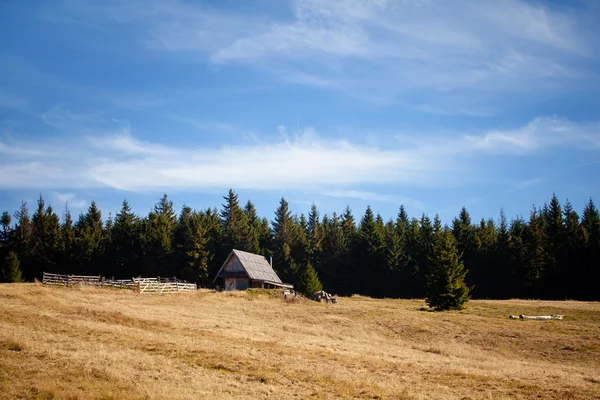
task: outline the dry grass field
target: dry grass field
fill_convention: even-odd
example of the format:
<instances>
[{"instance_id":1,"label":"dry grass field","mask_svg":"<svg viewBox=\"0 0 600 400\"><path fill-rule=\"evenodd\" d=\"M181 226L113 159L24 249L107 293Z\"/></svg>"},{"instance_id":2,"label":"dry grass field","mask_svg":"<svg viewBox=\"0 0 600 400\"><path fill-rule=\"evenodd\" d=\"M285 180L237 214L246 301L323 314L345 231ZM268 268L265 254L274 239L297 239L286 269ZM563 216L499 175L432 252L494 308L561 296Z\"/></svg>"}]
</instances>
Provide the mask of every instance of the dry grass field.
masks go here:
<instances>
[{"instance_id":1,"label":"dry grass field","mask_svg":"<svg viewBox=\"0 0 600 400\"><path fill-rule=\"evenodd\" d=\"M600 304L578 302L512 301L471 301L463 312L436 313L423 310L423 300L377 300L361 297L341 298L338 305L327 305L304 300L291 303L265 293L213 293L205 291L164 295L140 295L129 291L86 287L68 288L46 287L39 284L0 284L0 398L37 399L195 399L199 398L282 399L296 398L449 399L600 399ZM536 321L508 320L508 314L557 314L567 315L563 321Z\"/></svg>"}]
</instances>

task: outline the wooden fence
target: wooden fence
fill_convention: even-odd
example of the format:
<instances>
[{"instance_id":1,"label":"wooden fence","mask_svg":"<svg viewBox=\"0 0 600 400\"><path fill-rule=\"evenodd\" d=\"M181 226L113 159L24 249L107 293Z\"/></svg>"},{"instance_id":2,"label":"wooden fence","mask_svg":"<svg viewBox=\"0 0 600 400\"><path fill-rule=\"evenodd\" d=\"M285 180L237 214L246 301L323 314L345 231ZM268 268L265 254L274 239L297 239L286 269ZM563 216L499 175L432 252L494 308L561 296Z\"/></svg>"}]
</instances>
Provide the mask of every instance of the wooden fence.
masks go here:
<instances>
[{"instance_id":1,"label":"wooden fence","mask_svg":"<svg viewBox=\"0 0 600 400\"><path fill-rule=\"evenodd\" d=\"M94 285L98 285L101 281L102 276L91 276L69 275L65 275L48 273L44 272L43 275L42 283L50 285L65 286L69 286L81 283Z\"/></svg>"},{"instance_id":2,"label":"wooden fence","mask_svg":"<svg viewBox=\"0 0 600 400\"><path fill-rule=\"evenodd\" d=\"M105 287L114 287L131 289L141 293L154 293L158 294L175 292L180 291L194 291L197 289L196 284L179 280L176 278L135 278L124 280L107 279L101 276L93 276L65 275L48 273L44 272L42 282L44 284L60 286L71 286L77 284L82 284Z\"/></svg>"},{"instance_id":3,"label":"wooden fence","mask_svg":"<svg viewBox=\"0 0 600 400\"><path fill-rule=\"evenodd\" d=\"M169 280L165 281L160 278L142 278L137 281L138 289L139 293L165 293L181 291L196 291L196 285L192 283L184 282L176 280Z\"/></svg>"}]
</instances>

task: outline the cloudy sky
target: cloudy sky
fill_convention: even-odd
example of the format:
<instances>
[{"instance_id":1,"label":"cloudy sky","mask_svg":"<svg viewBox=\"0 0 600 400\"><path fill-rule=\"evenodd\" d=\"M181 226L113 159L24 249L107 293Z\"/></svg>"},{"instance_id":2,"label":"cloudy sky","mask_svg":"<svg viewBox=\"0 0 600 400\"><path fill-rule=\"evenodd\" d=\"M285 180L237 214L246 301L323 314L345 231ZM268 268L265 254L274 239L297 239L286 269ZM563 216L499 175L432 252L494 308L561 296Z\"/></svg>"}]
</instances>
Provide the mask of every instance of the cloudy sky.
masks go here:
<instances>
[{"instance_id":1,"label":"cloudy sky","mask_svg":"<svg viewBox=\"0 0 600 400\"><path fill-rule=\"evenodd\" d=\"M229 187L237 191L242 201L253 199L261 215L271 218L281 196L285 196L295 212L306 212L314 200L322 214L342 210L348 203L359 217L369 204L386 218L394 216L402 203L412 216L438 213L446 223L465 205L475 219L497 216L502 206L508 216L528 215L533 204L542 205L555 191L562 202L568 198L579 212L590 197L600 200L600 1L450 0L257 0L253 1L129 0L72 0L36 1L1 0L0 13L0 210L14 211L24 199L33 207L40 192L58 210L67 202L76 215L95 199L106 215L115 213L126 197L138 214L145 214L164 192L168 193L178 208L185 203L197 209L220 205Z\"/></svg>"}]
</instances>

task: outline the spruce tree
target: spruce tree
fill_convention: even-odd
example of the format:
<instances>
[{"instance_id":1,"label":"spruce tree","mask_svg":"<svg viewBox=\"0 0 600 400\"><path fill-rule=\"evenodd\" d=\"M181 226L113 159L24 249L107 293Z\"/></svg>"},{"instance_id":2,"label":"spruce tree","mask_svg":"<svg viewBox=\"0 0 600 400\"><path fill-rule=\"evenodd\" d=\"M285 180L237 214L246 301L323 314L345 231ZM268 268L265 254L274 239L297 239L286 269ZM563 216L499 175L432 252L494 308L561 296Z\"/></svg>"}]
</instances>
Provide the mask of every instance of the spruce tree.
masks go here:
<instances>
[{"instance_id":1,"label":"spruce tree","mask_svg":"<svg viewBox=\"0 0 600 400\"><path fill-rule=\"evenodd\" d=\"M2 227L2 231L0 233L0 243L3 248L7 246L10 238L11 230L11 225L12 219L10 214L5 210L0 218L0 226Z\"/></svg>"},{"instance_id":2,"label":"spruce tree","mask_svg":"<svg viewBox=\"0 0 600 400\"><path fill-rule=\"evenodd\" d=\"M274 268L281 276L283 280L294 283L297 279L297 275L296 266L292 258L292 248L294 244L294 224L289 207L288 202L282 197L280 204L275 213L275 218L272 223L274 236L274 257Z\"/></svg>"},{"instance_id":3,"label":"spruce tree","mask_svg":"<svg viewBox=\"0 0 600 400\"><path fill-rule=\"evenodd\" d=\"M584 249L583 254L583 270L585 271L581 279L584 293L583 299L590 300L600 300L600 214L591 197L583 212L581 224L582 228L582 234L583 238L582 243Z\"/></svg>"},{"instance_id":4,"label":"spruce tree","mask_svg":"<svg viewBox=\"0 0 600 400\"><path fill-rule=\"evenodd\" d=\"M15 212L16 225L14 231L14 241L12 247L15 251L20 262L20 266L23 273L23 278L26 280L34 278L32 271L32 248L31 244L32 238L32 226L26 201L22 201L19 210Z\"/></svg>"},{"instance_id":5,"label":"spruce tree","mask_svg":"<svg viewBox=\"0 0 600 400\"><path fill-rule=\"evenodd\" d=\"M224 237L224 245L227 252L235 249L252 252L257 251L258 243L254 241L250 229L247 216L239 205L238 195L230 188L227 196L224 196L225 202L222 206L223 208L220 214Z\"/></svg>"},{"instance_id":6,"label":"spruce tree","mask_svg":"<svg viewBox=\"0 0 600 400\"><path fill-rule=\"evenodd\" d=\"M254 205L249 199L244 208L244 212L247 223L246 244L246 251L257 254L262 254L262 249L260 245L260 241L262 232L262 220L259 218Z\"/></svg>"},{"instance_id":7,"label":"spruce tree","mask_svg":"<svg viewBox=\"0 0 600 400\"><path fill-rule=\"evenodd\" d=\"M544 252L544 257L543 261L545 270L542 283L544 287L543 297L548 298L560 298L564 299L563 287L564 287L560 270L560 258L562 254L565 243L565 239L564 220L561 206L555 194L553 194L550 204L544 208L544 212L543 216L545 221L543 242Z\"/></svg>"},{"instance_id":8,"label":"spruce tree","mask_svg":"<svg viewBox=\"0 0 600 400\"><path fill-rule=\"evenodd\" d=\"M179 266L179 276L188 281L200 284L206 283L208 276L208 255L205 248L207 242L206 231L202 223L200 214L196 212L192 212L191 208L184 205L179 218L175 236L175 244Z\"/></svg>"},{"instance_id":9,"label":"spruce tree","mask_svg":"<svg viewBox=\"0 0 600 400\"><path fill-rule=\"evenodd\" d=\"M64 220L60 228L61 242L61 251L59 267L57 272L65 274L74 273L74 267L75 235L72 218L68 205L65 205L65 211L63 216Z\"/></svg>"},{"instance_id":10,"label":"spruce tree","mask_svg":"<svg viewBox=\"0 0 600 400\"><path fill-rule=\"evenodd\" d=\"M324 289L320 281L317 273L309 261L300 272L300 276L298 288L300 292L301 292L307 296L309 296Z\"/></svg>"},{"instance_id":11,"label":"spruce tree","mask_svg":"<svg viewBox=\"0 0 600 400\"><path fill-rule=\"evenodd\" d=\"M542 285L546 272L546 266L545 262L548 258L545 253L546 249L545 242L545 227L546 221L545 216L546 212L540 211L534 206L524 233L524 245L526 252L526 258L523 266L525 271L524 281L525 289L525 296L531 298L537 298L544 297L544 293ZM543 209L547 209L546 205Z\"/></svg>"},{"instance_id":12,"label":"spruce tree","mask_svg":"<svg viewBox=\"0 0 600 400\"><path fill-rule=\"evenodd\" d=\"M584 237L577 212L574 211L571 203L567 200L563 207L564 225L564 245L560 256L558 273L563 284L562 291L562 295L566 298L576 298L580 292L579 281L585 274L582 257Z\"/></svg>"},{"instance_id":13,"label":"spruce tree","mask_svg":"<svg viewBox=\"0 0 600 400\"><path fill-rule=\"evenodd\" d=\"M326 288L333 293L346 294L351 294L351 288L352 284L351 280L354 276L352 266L353 259L348 248L341 222L335 211L330 219L324 215L321 225L323 229L322 254L320 267L317 271L321 280Z\"/></svg>"},{"instance_id":14,"label":"spruce tree","mask_svg":"<svg viewBox=\"0 0 600 400\"><path fill-rule=\"evenodd\" d=\"M392 297L403 296L398 291L401 285L400 279L401 275L400 271L404 252L402 241L395 224L391 220L385 225L384 236L385 244L384 248L385 268L385 275L381 277L385 280L383 295L385 297Z\"/></svg>"},{"instance_id":15,"label":"spruce tree","mask_svg":"<svg viewBox=\"0 0 600 400\"><path fill-rule=\"evenodd\" d=\"M311 263L317 271L320 269L320 262L322 250L323 234L323 229L319 220L319 213L315 204L316 203L312 203L310 211L308 217L308 231L310 244L309 247L309 259Z\"/></svg>"},{"instance_id":16,"label":"spruce tree","mask_svg":"<svg viewBox=\"0 0 600 400\"><path fill-rule=\"evenodd\" d=\"M470 289L465 282L467 271L460 260L456 240L452 234L446 230L438 234L433 248L433 252L430 258L431 268L427 280L427 293L426 302L432 308L439 311L445 310L462 309L469 298Z\"/></svg>"},{"instance_id":17,"label":"spruce tree","mask_svg":"<svg viewBox=\"0 0 600 400\"><path fill-rule=\"evenodd\" d=\"M20 263L17 254L13 251L9 251L2 261L0 272L0 281L9 283L14 282L22 282L22 273L20 267Z\"/></svg>"},{"instance_id":18,"label":"spruce tree","mask_svg":"<svg viewBox=\"0 0 600 400\"><path fill-rule=\"evenodd\" d=\"M216 208L209 208L199 213L199 221L207 235L207 242L205 246L208 269L208 278L204 285L208 284L215 276L222 265L225 258L229 253L223 244L223 231L218 212Z\"/></svg>"},{"instance_id":19,"label":"spruce tree","mask_svg":"<svg viewBox=\"0 0 600 400\"><path fill-rule=\"evenodd\" d=\"M172 276L176 274L177 270L173 263L173 239L177 221L172 201L168 200L166 193L149 214L145 223L144 263L143 268L143 273L147 276Z\"/></svg>"},{"instance_id":20,"label":"spruce tree","mask_svg":"<svg viewBox=\"0 0 600 400\"><path fill-rule=\"evenodd\" d=\"M383 275L385 272L384 247L385 243L383 229L382 230L383 222L380 216L375 217L371 207L367 206L365 213L362 218L359 226L357 238L355 245L355 252L358 264L357 276L359 280L356 292L377 297L382 297L382 291Z\"/></svg>"},{"instance_id":21,"label":"spruce tree","mask_svg":"<svg viewBox=\"0 0 600 400\"><path fill-rule=\"evenodd\" d=\"M104 252L104 234L102 216L101 212L93 200L85 214L81 214L75 226L76 238L76 246L75 257L77 261L77 267L83 274L100 274L102 266L101 258Z\"/></svg>"},{"instance_id":22,"label":"spruce tree","mask_svg":"<svg viewBox=\"0 0 600 400\"><path fill-rule=\"evenodd\" d=\"M123 200L121 209L116 215L112 229L112 238L113 254L112 252L114 267L111 276L124 278L138 276L142 274L141 258L142 257L141 236L141 223L138 217L133 213L127 200Z\"/></svg>"}]
</instances>

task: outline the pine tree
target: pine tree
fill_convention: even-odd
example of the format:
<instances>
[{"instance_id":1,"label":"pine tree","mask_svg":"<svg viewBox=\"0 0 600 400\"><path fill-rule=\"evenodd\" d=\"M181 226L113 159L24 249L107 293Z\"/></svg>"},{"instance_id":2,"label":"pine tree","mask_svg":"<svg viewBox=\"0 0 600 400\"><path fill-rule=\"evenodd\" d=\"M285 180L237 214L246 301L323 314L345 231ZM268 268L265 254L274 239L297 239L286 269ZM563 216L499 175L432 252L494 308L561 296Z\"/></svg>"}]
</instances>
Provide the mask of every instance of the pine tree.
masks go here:
<instances>
[{"instance_id":1,"label":"pine tree","mask_svg":"<svg viewBox=\"0 0 600 400\"><path fill-rule=\"evenodd\" d=\"M432 254L430 258L431 264L431 269L427 279L427 295L426 302L432 308L439 311L445 310L462 309L469 298L470 289L465 282L467 271L460 260L456 240L450 232L442 232L438 237L434 246Z\"/></svg>"},{"instance_id":2,"label":"pine tree","mask_svg":"<svg viewBox=\"0 0 600 400\"><path fill-rule=\"evenodd\" d=\"M85 274L98 274L102 272L101 258L104 252L104 236L102 216L101 212L93 200L85 214L81 214L75 226L76 238L75 242L76 246L75 257L77 261L77 268Z\"/></svg>"},{"instance_id":3,"label":"pine tree","mask_svg":"<svg viewBox=\"0 0 600 400\"><path fill-rule=\"evenodd\" d=\"M67 203L65 206L64 221L60 228L61 244L61 251L59 267L57 272L65 274L74 273L75 259L74 260L75 244L75 231L74 231L72 218Z\"/></svg>"},{"instance_id":4,"label":"pine tree","mask_svg":"<svg viewBox=\"0 0 600 400\"><path fill-rule=\"evenodd\" d=\"M320 261L322 253L323 229L320 223L319 218L319 214L316 206L313 202L308 217L308 231L310 244L309 247L309 259L311 263L317 271L320 269Z\"/></svg>"},{"instance_id":5,"label":"pine tree","mask_svg":"<svg viewBox=\"0 0 600 400\"><path fill-rule=\"evenodd\" d=\"M430 219L427 215L423 214L420 220L413 220L412 229L412 234L414 238L413 248L415 265L413 267L416 273L418 279L414 282L414 286L415 292L412 296L420 297L425 295L426 283L427 277L430 273L431 265L430 259L432 254L435 241L435 235L433 226Z\"/></svg>"},{"instance_id":6,"label":"pine tree","mask_svg":"<svg viewBox=\"0 0 600 400\"><path fill-rule=\"evenodd\" d=\"M486 287L482 284L485 280L485 272L481 270L480 265L476 265L476 260L480 245L476 233L476 229L472 224L470 215L465 206L460 211L458 218L453 219L452 224L452 231L456 239L459 252L462 256L464 264L469 270L469 284L475 287L476 292ZM479 293L473 293L477 295Z\"/></svg>"},{"instance_id":7,"label":"pine tree","mask_svg":"<svg viewBox=\"0 0 600 400\"><path fill-rule=\"evenodd\" d=\"M207 242L205 246L208 269L208 279L202 285L206 285L213 279L222 265L223 261L229 253L225 253L227 250L223 244L223 231L218 212L216 208L209 208L199 213L199 221L207 236Z\"/></svg>"},{"instance_id":8,"label":"pine tree","mask_svg":"<svg viewBox=\"0 0 600 400\"><path fill-rule=\"evenodd\" d=\"M292 257L292 249L294 242L294 224L289 207L288 202L282 197L280 204L275 213L275 218L272 223L274 235L274 268L280 275L283 280L293 283L297 281L297 269Z\"/></svg>"},{"instance_id":9,"label":"pine tree","mask_svg":"<svg viewBox=\"0 0 600 400\"><path fill-rule=\"evenodd\" d=\"M543 296L546 298L564 298L563 288L559 264L565 241L564 220L561 206L555 194L554 193L549 206L545 207L543 216L545 221L543 242L544 250L544 258L543 260L545 272L543 278L544 292Z\"/></svg>"},{"instance_id":10,"label":"pine tree","mask_svg":"<svg viewBox=\"0 0 600 400\"><path fill-rule=\"evenodd\" d=\"M525 296L531 298L539 298L544 295L542 285L543 279L546 273L546 267L545 262L548 258L545 253L546 249L545 244L545 228L546 220L544 216L545 212L539 212L535 206L530 215L529 222L524 233L524 245L526 257L523 267L525 274L524 273Z\"/></svg>"},{"instance_id":11,"label":"pine tree","mask_svg":"<svg viewBox=\"0 0 600 400\"><path fill-rule=\"evenodd\" d=\"M323 234L322 247L322 254L319 267L317 271L324 286L330 291L336 293L346 294L350 293L350 281L353 271L346 269L351 259L345 240L341 223L335 211L330 220L326 214L323 218L321 225Z\"/></svg>"},{"instance_id":12,"label":"pine tree","mask_svg":"<svg viewBox=\"0 0 600 400\"><path fill-rule=\"evenodd\" d=\"M582 230L584 252L583 255L583 268L585 272L581 279L584 293L583 299L590 300L600 300L600 214L591 197L583 212L581 224Z\"/></svg>"},{"instance_id":13,"label":"pine tree","mask_svg":"<svg viewBox=\"0 0 600 400\"><path fill-rule=\"evenodd\" d=\"M9 251L7 255L4 257L0 271L0 282L22 282L22 273L20 267L20 263L17 254L13 251Z\"/></svg>"},{"instance_id":14,"label":"pine tree","mask_svg":"<svg viewBox=\"0 0 600 400\"><path fill-rule=\"evenodd\" d=\"M140 276L142 273L141 256L142 258L141 235L141 223L138 217L133 213L127 200L123 200L121 210L117 213L112 230L113 261L114 267L110 275L122 278L136 276Z\"/></svg>"},{"instance_id":15,"label":"pine tree","mask_svg":"<svg viewBox=\"0 0 600 400\"><path fill-rule=\"evenodd\" d=\"M381 297L383 292L382 285L382 276L385 272L384 249L385 245L381 217L376 218L370 206L368 206L361 220L355 245L355 253L359 268L357 276L359 280L358 292L372 296Z\"/></svg>"},{"instance_id":16,"label":"pine tree","mask_svg":"<svg viewBox=\"0 0 600 400\"><path fill-rule=\"evenodd\" d=\"M249 199L244 208L244 212L246 219L248 227L247 226L246 243L246 251L257 254L262 254L262 249L260 245L262 230L262 220L258 216L254 205Z\"/></svg>"},{"instance_id":17,"label":"pine tree","mask_svg":"<svg viewBox=\"0 0 600 400\"><path fill-rule=\"evenodd\" d=\"M8 246L8 243L11 235L11 225L12 219L10 214L5 210L0 218L0 226L2 227L2 231L0 233L0 247L4 247Z\"/></svg>"},{"instance_id":18,"label":"pine tree","mask_svg":"<svg viewBox=\"0 0 600 400\"><path fill-rule=\"evenodd\" d=\"M395 224L391 220L385 225L384 238L385 242L384 251L385 265L386 267L385 276L382 277L385 281L383 296L386 297L396 297L402 295L397 291L401 286L401 275L400 273L402 260L404 259L404 251L401 239Z\"/></svg>"},{"instance_id":19,"label":"pine tree","mask_svg":"<svg viewBox=\"0 0 600 400\"><path fill-rule=\"evenodd\" d=\"M307 263L300 273L300 278L298 287L300 292L301 292L307 296L309 296L324 289L320 281L317 273L311 264Z\"/></svg>"},{"instance_id":20,"label":"pine tree","mask_svg":"<svg viewBox=\"0 0 600 400\"><path fill-rule=\"evenodd\" d=\"M173 204L165 194L149 214L145 223L144 263L143 270L144 275L151 276L173 276L178 272L174 266L173 262L173 249L172 249L174 234L177 222Z\"/></svg>"},{"instance_id":21,"label":"pine tree","mask_svg":"<svg viewBox=\"0 0 600 400\"><path fill-rule=\"evenodd\" d=\"M14 231L14 244L12 247L15 251L20 264L24 279L32 279L34 278L32 270L32 249L31 245L32 235L32 228L27 206L27 202L22 201L19 210L15 213L16 225Z\"/></svg>"},{"instance_id":22,"label":"pine tree","mask_svg":"<svg viewBox=\"0 0 600 400\"><path fill-rule=\"evenodd\" d=\"M504 298L510 298L507 288L510 285L512 285L510 273L509 244L509 230L507 219L503 209L501 209L498 221L497 235L495 248L492 251L492 266L496 273L497 281L495 286L496 288L497 297Z\"/></svg>"},{"instance_id":23,"label":"pine tree","mask_svg":"<svg viewBox=\"0 0 600 400\"><path fill-rule=\"evenodd\" d=\"M224 196L225 204L222 205L223 209L220 214L224 237L224 245L227 251L225 252L230 252L233 248L244 251L257 251L258 243L253 240L248 222L248 218L242 209L239 204L238 196L231 188L226 196Z\"/></svg>"},{"instance_id":24,"label":"pine tree","mask_svg":"<svg viewBox=\"0 0 600 400\"><path fill-rule=\"evenodd\" d=\"M526 222L521 216L512 220L509 227L508 236L508 265L509 285L507 288L507 297L512 298L526 296L527 290L526 278L528 275L528 262L529 256L527 246L527 236L528 228Z\"/></svg>"},{"instance_id":25,"label":"pine tree","mask_svg":"<svg viewBox=\"0 0 600 400\"><path fill-rule=\"evenodd\" d=\"M179 218L175 236L175 246L178 253L177 257L179 260L179 275L185 280L199 284L206 282L208 275L208 255L205 249L207 241L206 232L201 220L200 213L192 212L191 208L184 205Z\"/></svg>"},{"instance_id":26,"label":"pine tree","mask_svg":"<svg viewBox=\"0 0 600 400\"><path fill-rule=\"evenodd\" d=\"M310 245L311 245L309 236L308 223L304 215L302 213L299 218L296 216L292 218L293 222L293 231L292 258L297 265L301 266L309 262L310 250Z\"/></svg>"},{"instance_id":27,"label":"pine tree","mask_svg":"<svg viewBox=\"0 0 600 400\"><path fill-rule=\"evenodd\" d=\"M585 275L582 258L584 237L577 212L574 211L571 203L567 200L563 207L564 225L564 245L560 255L558 272L562 285L562 295L566 298L576 298L580 291L579 279Z\"/></svg>"}]
</instances>

